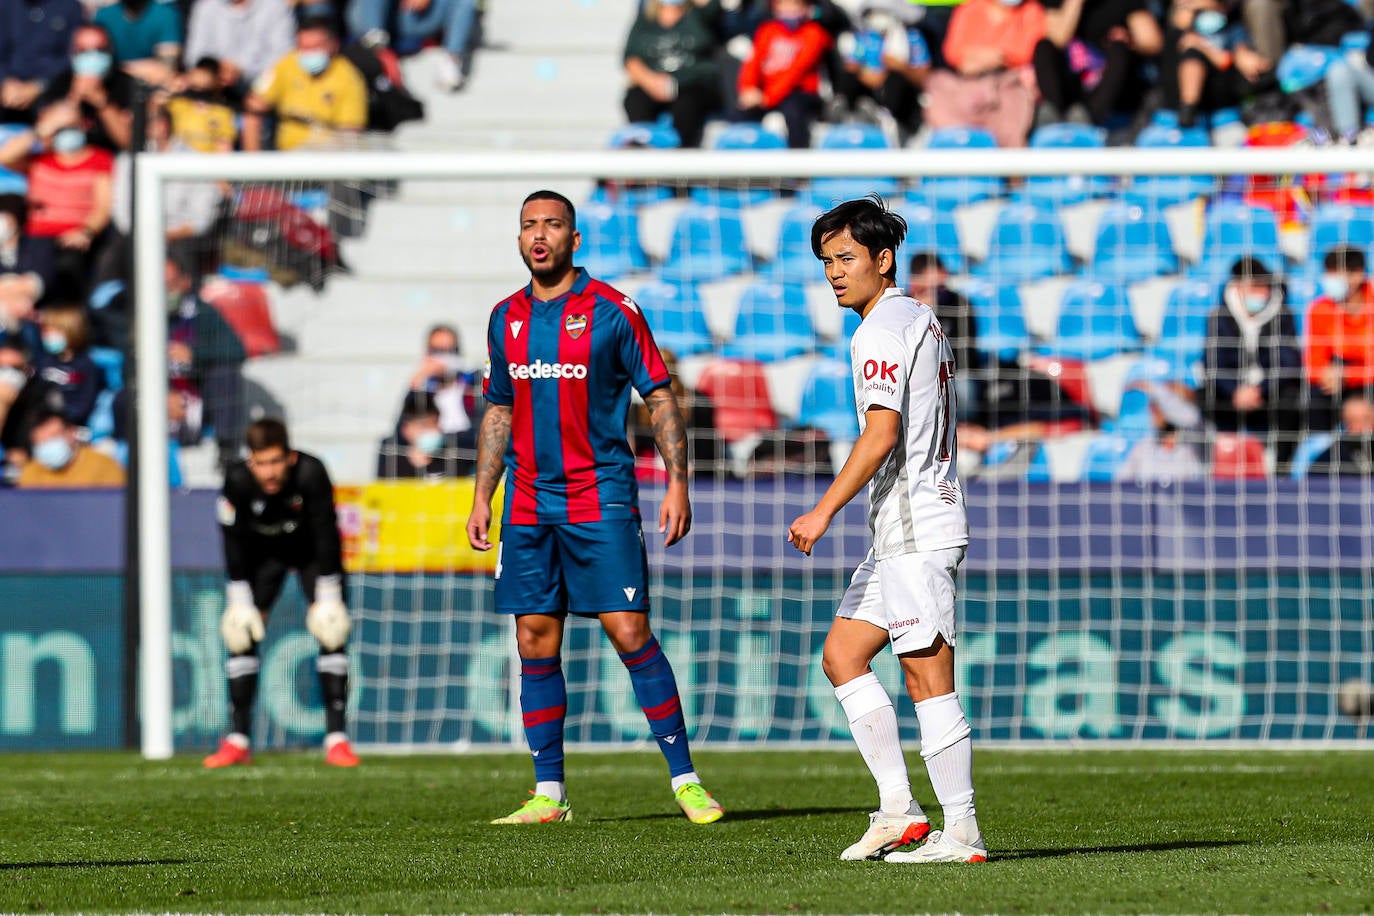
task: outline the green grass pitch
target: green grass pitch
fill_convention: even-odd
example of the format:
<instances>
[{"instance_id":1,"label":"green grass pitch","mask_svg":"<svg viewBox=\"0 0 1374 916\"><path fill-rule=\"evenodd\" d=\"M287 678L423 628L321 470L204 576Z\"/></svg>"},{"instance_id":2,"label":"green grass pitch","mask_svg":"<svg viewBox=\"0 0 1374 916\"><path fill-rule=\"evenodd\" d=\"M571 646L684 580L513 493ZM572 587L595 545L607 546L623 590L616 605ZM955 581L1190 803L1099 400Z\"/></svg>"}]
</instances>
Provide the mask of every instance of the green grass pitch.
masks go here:
<instances>
[{"instance_id":1,"label":"green grass pitch","mask_svg":"<svg viewBox=\"0 0 1374 916\"><path fill-rule=\"evenodd\" d=\"M152 764L126 753L4 756L4 790L0 795L0 912L600 913L926 913L1346 913L1374 911L1374 755L1340 751L974 751L980 817L993 857L986 865L915 866L839 862L837 853L861 832L876 795L855 751L699 752L697 766L730 813L716 826L692 826L677 812L657 753L570 753L569 780L575 823L523 828L487 825L522 801L531 780L527 758L515 755L368 757L357 771L326 770L314 754L262 754L251 768L206 773L192 756ZM939 818L918 756L909 753L917 796Z\"/></svg>"}]
</instances>

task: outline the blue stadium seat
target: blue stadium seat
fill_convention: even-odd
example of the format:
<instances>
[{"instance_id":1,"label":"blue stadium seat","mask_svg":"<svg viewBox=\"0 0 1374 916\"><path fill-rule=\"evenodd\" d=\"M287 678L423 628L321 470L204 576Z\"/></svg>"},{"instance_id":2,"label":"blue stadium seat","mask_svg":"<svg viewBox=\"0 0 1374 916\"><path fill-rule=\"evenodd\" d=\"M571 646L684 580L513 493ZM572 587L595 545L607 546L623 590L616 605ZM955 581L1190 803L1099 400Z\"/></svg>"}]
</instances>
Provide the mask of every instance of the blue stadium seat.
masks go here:
<instances>
[{"instance_id":1,"label":"blue stadium seat","mask_svg":"<svg viewBox=\"0 0 1374 916\"><path fill-rule=\"evenodd\" d=\"M1090 271L1094 278L1109 282L1128 284L1176 271L1178 265L1167 226L1158 210L1148 210L1138 204L1116 203L1109 206L1100 219Z\"/></svg>"},{"instance_id":2,"label":"blue stadium seat","mask_svg":"<svg viewBox=\"0 0 1374 916\"><path fill-rule=\"evenodd\" d=\"M1219 286L1206 280L1185 280L1171 291L1166 303L1159 336L1147 353L1147 359L1162 360L1169 368L1169 378L1188 382L1196 373L1196 368L1202 359L1205 348L1208 318L1220 301Z\"/></svg>"},{"instance_id":3,"label":"blue stadium seat","mask_svg":"<svg viewBox=\"0 0 1374 916\"><path fill-rule=\"evenodd\" d=\"M854 333L860 325L862 319L851 309L844 309L842 313L842 328L839 338L832 343L821 348L822 355L829 359L833 359L848 365L850 361L850 343Z\"/></svg>"},{"instance_id":4,"label":"blue stadium seat","mask_svg":"<svg viewBox=\"0 0 1374 916\"><path fill-rule=\"evenodd\" d=\"M1018 196L1033 202L1058 206L1070 205L1109 194L1112 189L1112 179L1106 176L1032 176L1027 178ZM1045 125L1035 130L1030 139L1030 146L1036 148L1100 148L1105 146L1106 132L1103 128L1066 122Z\"/></svg>"},{"instance_id":5,"label":"blue stadium seat","mask_svg":"<svg viewBox=\"0 0 1374 916\"><path fill-rule=\"evenodd\" d=\"M634 210L624 205L616 206L603 203L591 203L578 209L577 219L583 242L578 252L578 260L595 276L609 280L649 268L649 262L639 243L638 219Z\"/></svg>"},{"instance_id":6,"label":"blue stadium seat","mask_svg":"<svg viewBox=\"0 0 1374 916\"><path fill-rule=\"evenodd\" d=\"M1124 193L1124 200L1139 203L1149 209L1169 206L1212 193L1218 184L1212 176L1193 175L1168 175L1164 176L1137 176ZM1150 124L1138 135L1135 146L1146 148L1207 147L1211 144L1209 134L1202 127L1188 128Z\"/></svg>"},{"instance_id":7,"label":"blue stadium seat","mask_svg":"<svg viewBox=\"0 0 1374 916\"><path fill-rule=\"evenodd\" d=\"M823 210L810 202L800 201L784 213L780 222L776 256L764 266L762 273L765 277L775 282L801 283L822 278L821 268L811 249L811 226Z\"/></svg>"},{"instance_id":8,"label":"blue stadium seat","mask_svg":"<svg viewBox=\"0 0 1374 916\"><path fill-rule=\"evenodd\" d=\"M752 265L745 238L741 213L737 209L691 204L680 213L674 227L667 257L660 269L660 277L671 282L711 282L749 269Z\"/></svg>"},{"instance_id":9,"label":"blue stadium seat","mask_svg":"<svg viewBox=\"0 0 1374 916\"><path fill-rule=\"evenodd\" d=\"M634 122L622 126L613 132L607 146L613 149L620 149L640 147L658 149L671 149L680 147L681 143L679 136L670 123L650 122Z\"/></svg>"},{"instance_id":10,"label":"blue stadium seat","mask_svg":"<svg viewBox=\"0 0 1374 916\"><path fill-rule=\"evenodd\" d=\"M758 282L747 287L741 296L733 339L722 348L722 355L729 359L752 360L765 363L777 361L804 354L815 349L816 335L809 315L804 287L799 285Z\"/></svg>"},{"instance_id":11,"label":"blue stadium seat","mask_svg":"<svg viewBox=\"0 0 1374 916\"><path fill-rule=\"evenodd\" d=\"M1191 270L1190 275L1219 282L1227 279L1235 262L1243 257L1254 257L1275 273L1282 275L1285 271L1285 260L1279 245L1279 233L1277 221L1272 211L1233 201L1221 201L1212 203L1208 210L1201 261Z\"/></svg>"},{"instance_id":12,"label":"blue stadium seat","mask_svg":"<svg viewBox=\"0 0 1374 916\"><path fill-rule=\"evenodd\" d=\"M1300 479L1307 476L1313 463L1336 443L1337 432L1329 431L1309 433L1296 447L1290 463L1290 476L1294 479Z\"/></svg>"},{"instance_id":13,"label":"blue stadium seat","mask_svg":"<svg viewBox=\"0 0 1374 916\"><path fill-rule=\"evenodd\" d=\"M703 304L695 287L664 282L651 282L639 288L633 298L644 314L658 345L682 357L710 351L713 347L713 340L705 318Z\"/></svg>"},{"instance_id":14,"label":"blue stadium seat","mask_svg":"<svg viewBox=\"0 0 1374 916\"><path fill-rule=\"evenodd\" d=\"M963 176L959 177L938 177L922 179L917 187L920 194L936 208L948 209L982 200L1001 196L1003 191L1002 179L990 176ZM984 149L996 148L996 141L991 133L980 128L958 127L936 129L931 134L927 148L933 150Z\"/></svg>"},{"instance_id":15,"label":"blue stadium seat","mask_svg":"<svg viewBox=\"0 0 1374 916\"><path fill-rule=\"evenodd\" d=\"M935 207L923 201L912 201L908 197L908 203L899 208L899 212L907 220L908 229L903 248L907 261L916 254L932 252L938 254L946 268L953 273L962 273L966 268L966 261L961 248L957 225L950 210ZM901 272L905 275L905 263Z\"/></svg>"},{"instance_id":16,"label":"blue stadium seat","mask_svg":"<svg viewBox=\"0 0 1374 916\"><path fill-rule=\"evenodd\" d=\"M1310 221L1309 250L1306 265L1310 273L1317 274L1321 272L1323 259L1328 252L1344 245L1349 245L1367 252L1374 244L1374 207L1332 203L1327 203L1318 206L1312 213Z\"/></svg>"},{"instance_id":17,"label":"blue stadium seat","mask_svg":"<svg viewBox=\"0 0 1374 916\"><path fill-rule=\"evenodd\" d=\"M1139 440L1139 436L1130 436L1119 433L1102 432L1090 440L1084 454L1080 475L1081 480L1091 482L1109 482L1117 479L1121 467L1132 449Z\"/></svg>"},{"instance_id":18,"label":"blue stadium seat","mask_svg":"<svg viewBox=\"0 0 1374 916\"><path fill-rule=\"evenodd\" d=\"M900 190L896 177L877 177L865 178L833 177L814 179L808 193L809 199L818 206L828 208L842 201L876 193L885 198L896 196ZM869 124L841 124L833 127L821 138L818 148L831 151L857 151L885 149L889 148L889 143L879 127Z\"/></svg>"},{"instance_id":19,"label":"blue stadium seat","mask_svg":"<svg viewBox=\"0 0 1374 916\"><path fill-rule=\"evenodd\" d=\"M105 375L105 389L111 391L117 391L123 388L124 382L123 372L124 362L124 356L122 352L114 348L100 347L93 347L88 350L88 356L101 368Z\"/></svg>"},{"instance_id":20,"label":"blue stadium seat","mask_svg":"<svg viewBox=\"0 0 1374 916\"><path fill-rule=\"evenodd\" d=\"M978 348L991 360L1014 360L1018 354L1030 346L1030 336L1025 323L1019 293L1016 287L1011 285L997 285L986 281L972 280L961 285L960 290L969 300L976 324Z\"/></svg>"},{"instance_id":21,"label":"blue stadium seat","mask_svg":"<svg viewBox=\"0 0 1374 916\"><path fill-rule=\"evenodd\" d=\"M722 151L778 150L787 148L785 138L764 129L759 124L749 123L735 123L727 126L718 136L713 145L714 150Z\"/></svg>"},{"instance_id":22,"label":"blue stadium seat","mask_svg":"<svg viewBox=\"0 0 1374 916\"><path fill-rule=\"evenodd\" d=\"M1068 272L1071 267L1062 223L1053 211L1023 202L1014 202L1006 205L998 215L992 234L988 258L974 268L974 274L1000 284L1027 282Z\"/></svg>"},{"instance_id":23,"label":"blue stadium seat","mask_svg":"<svg viewBox=\"0 0 1374 916\"><path fill-rule=\"evenodd\" d=\"M713 150L725 152L779 150L787 147L783 138L752 123L731 124L718 136L713 145ZM691 191L692 199L701 203L719 206L735 206L756 205L776 197L776 190L766 187L694 186Z\"/></svg>"},{"instance_id":24,"label":"blue stadium seat","mask_svg":"<svg viewBox=\"0 0 1374 916\"><path fill-rule=\"evenodd\" d=\"M804 384L797 420L798 424L821 430L833 441L854 441L859 434L852 375L848 361L823 359L813 366Z\"/></svg>"},{"instance_id":25,"label":"blue stadium seat","mask_svg":"<svg viewBox=\"0 0 1374 916\"><path fill-rule=\"evenodd\" d=\"M1128 298L1121 286L1088 280L1078 280L1069 285L1063 294L1054 341L1037 349L1039 353L1090 361L1104 358L1139 346L1139 340L1130 311Z\"/></svg>"},{"instance_id":26,"label":"blue stadium seat","mask_svg":"<svg viewBox=\"0 0 1374 916\"><path fill-rule=\"evenodd\" d=\"M1130 387L1123 391L1117 415L1114 422L1110 426L1111 431L1124 435L1146 435L1153 429L1153 421L1149 409L1150 399L1148 393L1140 387Z\"/></svg>"},{"instance_id":27,"label":"blue stadium seat","mask_svg":"<svg viewBox=\"0 0 1374 916\"><path fill-rule=\"evenodd\" d=\"M0 166L0 194L11 194L26 195L28 187L28 181L25 175ZM27 130L24 125L14 124L0 124L0 145L3 145L14 136Z\"/></svg>"}]
</instances>

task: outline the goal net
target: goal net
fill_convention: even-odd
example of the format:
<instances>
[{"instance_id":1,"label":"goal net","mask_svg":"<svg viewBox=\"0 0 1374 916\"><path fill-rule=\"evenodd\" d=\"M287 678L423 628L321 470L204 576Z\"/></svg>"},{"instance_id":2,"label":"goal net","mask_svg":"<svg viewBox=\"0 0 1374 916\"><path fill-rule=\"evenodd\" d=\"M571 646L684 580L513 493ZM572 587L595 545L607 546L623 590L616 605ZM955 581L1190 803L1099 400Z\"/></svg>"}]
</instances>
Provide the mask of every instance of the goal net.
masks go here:
<instances>
[{"instance_id":1,"label":"goal net","mask_svg":"<svg viewBox=\"0 0 1374 916\"><path fill-rule=\"evenodd\" d=\"M283 416L296 446L325 460L337 487L352 613L350 730L361 745L402 749L523 746L512 626L491 611L491 557L470 551L462 530L471 504L471 426L479 422L487 318L494 304L528 282L515 245L520 202L533 189L555 188L578 205L579 264L634 299L672 359L692 429L694 528L684 543L664 551L653 534L663 478L646 429L632 418L652 571L653 625L676 669L693 741L707 745L812 744L850 740L818 658L830 617L868 542L862 497L842 513L810 559L785 544L787 525L822 495L857 435L847 341L858 317L839 311L809 242L813 218L836 201L876 192L908 221L898 281L935 304L958 355L960 466L974 534L959 584L958 686L977 739L995 741L1333 741L1368 736L1368 721L1341 713L1340 685L1374 683L1372 449L1357 372L1325 391L1314 353L1341 360L1322 290L1374 246L1374 156L1363 150L1085 149L1081 137L1022 152L979 149L976 135L938 151L874 151L861 128L838 127L826 151L795 155L759 149L701 154L641 150L565 155L400 156L385 154L140 157L137 243L140 364L165 363L165 256L195 265L203 302L227 320L248 351L226 387L202 392L198 429L173 410L172 450L142 450L143 749L152 756L209 744L228 724L217 625L224 592L210 492L251 417ZM269 624L254 740L280 748L317 740L324 727L299 589L290 581ZM593 621L571 622L565 644L570 742L647 746L649 736L619 661ZM168 194L207 181L222 189L223 216L191 251L165 237ZM422 454L406 437L401 410L411 387L428 387L439 406L445 444ZM139 393L142 441L167 437L166 379L144 377ZM895 662L884 654L874 666L895 697L904 695ZM168 494L169 472L190 492Z\"/></svg>"}]
</instances>

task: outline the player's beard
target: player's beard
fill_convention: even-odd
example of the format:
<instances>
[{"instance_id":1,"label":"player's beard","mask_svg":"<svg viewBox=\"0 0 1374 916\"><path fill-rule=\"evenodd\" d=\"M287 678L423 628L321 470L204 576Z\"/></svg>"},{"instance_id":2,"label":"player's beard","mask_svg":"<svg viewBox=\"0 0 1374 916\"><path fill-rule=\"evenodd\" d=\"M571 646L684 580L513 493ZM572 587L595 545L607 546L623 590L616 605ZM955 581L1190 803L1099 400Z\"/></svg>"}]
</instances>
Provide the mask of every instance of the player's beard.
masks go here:
<instances>
[{"instance_id":1,"label":"player's beard","mask_svg":"<svg viewBox=\"0 0 1374 916\"><path fill-rule=\"evenodd\" d=\"M521 251L521 257L532 277L546 283L560 279L573 269L571 253L567 252L556 258L550 257L544 264L537 264L527 252Z\"/></svg>"}]
</instances>

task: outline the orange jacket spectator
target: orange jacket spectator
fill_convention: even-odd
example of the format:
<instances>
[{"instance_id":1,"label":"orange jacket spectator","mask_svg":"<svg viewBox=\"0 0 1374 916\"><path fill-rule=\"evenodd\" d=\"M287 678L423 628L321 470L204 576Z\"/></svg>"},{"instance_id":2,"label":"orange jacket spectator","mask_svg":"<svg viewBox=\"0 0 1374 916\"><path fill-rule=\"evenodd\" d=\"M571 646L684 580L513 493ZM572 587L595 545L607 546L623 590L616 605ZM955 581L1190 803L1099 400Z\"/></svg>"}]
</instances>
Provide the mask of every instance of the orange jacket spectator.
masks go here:
<instances>
[{"instance_id":1,"label":"orange jacket spectator","mask_svg":"<svg viewBox=\"0 0 1374 916\"><path fill-rule=\"evenodd\" d=\"M1324 371L1338 358L1342 363L1341 384L1344 389L1374 386L1374 284L1366 280L1357 299L1361 306L1357 311L1341 306L1327 296L1321 296L1312 303L1307 320L1306 370L1313 384L1321 384Z\"/></svg>"},{"instance_id":2,"label":"orange jacket spectator","mask_svg":"<svg viewBox=\"0 0 1374 916\"><path fill-rule=\"evenodd\" d=\"M762 108L774 109L793 91L818 94L820 81L819 64L822 56L832 43L832 37L818 21L809 20L793 31L778 20L769 20L761 24L755 34L753 52L740 69L738 90L757 89L763 93Z\"/></svg>"},{"instance_id":3,"label":"orange jacket spectator","mask_svg":"<svg viewBox=\"0 0 1374 916\"><path fill-rule=\"evenodd\" d=\"M1024 0L1016 6L1008 6L997 0L965 0L953 13L943 47L945 57L949 65L960 73L975 74L997 69L1020 67L1032 63L1035 45L1046 35L1046 17L1044 9L1038 0Z\"/></svg>"}]
</instances>

